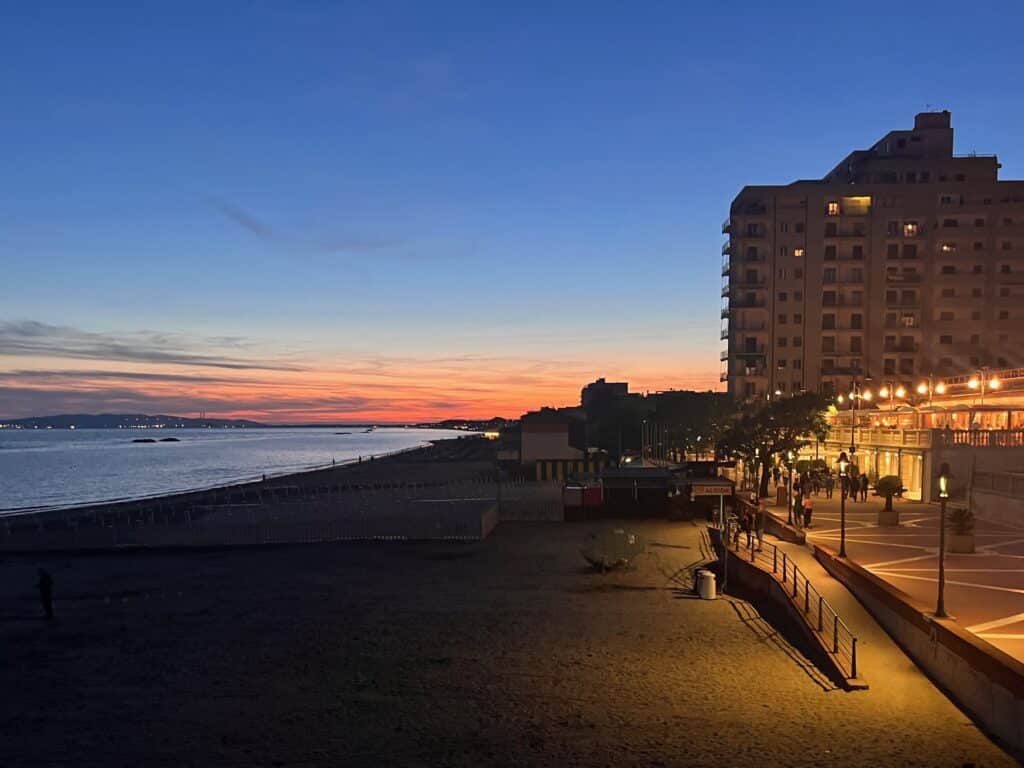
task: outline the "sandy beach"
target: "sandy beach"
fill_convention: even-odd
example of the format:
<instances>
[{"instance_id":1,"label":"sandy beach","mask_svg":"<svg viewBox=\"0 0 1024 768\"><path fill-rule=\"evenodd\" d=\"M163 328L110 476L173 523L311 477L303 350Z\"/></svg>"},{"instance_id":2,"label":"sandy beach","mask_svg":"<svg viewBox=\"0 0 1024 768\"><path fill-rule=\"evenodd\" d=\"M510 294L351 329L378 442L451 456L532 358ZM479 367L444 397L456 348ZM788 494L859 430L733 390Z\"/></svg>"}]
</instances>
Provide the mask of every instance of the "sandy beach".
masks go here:
<instances>
[{"instance_id":1,"label":"sandy beach","mask_svg":"<svg viewBox=\"0 0 1024 768\"><path fill-rule=\"evenodd\" d=\"M0 566L0 635L3 647L0 766L254 765L259 766L380 765L691 765L994 766L1015 764L908 663L903 698L839 691L748 603L735 599L704 602L690 596L688 568L705 557L700 528L693 524L630 523L649 543L631 570L602 575L587 570L578 550L588 532L610 524L504 523L483 543L372 543L44 558L56 584L56 621L36 619L35 559L7 558Z\"/></svg>"}]
</instances>

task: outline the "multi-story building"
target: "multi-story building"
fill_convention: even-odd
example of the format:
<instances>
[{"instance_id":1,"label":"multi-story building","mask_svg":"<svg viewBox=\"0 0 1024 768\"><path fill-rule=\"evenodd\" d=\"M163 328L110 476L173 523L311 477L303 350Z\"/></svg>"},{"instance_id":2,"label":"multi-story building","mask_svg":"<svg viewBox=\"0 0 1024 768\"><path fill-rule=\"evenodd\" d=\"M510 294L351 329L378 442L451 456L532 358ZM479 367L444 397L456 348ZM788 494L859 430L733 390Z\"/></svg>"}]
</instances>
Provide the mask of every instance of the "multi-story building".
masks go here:
<instances>
[{"instance_id":1,"label":"multi-story building","mask_svg":"<svg viewBox=\"0 0 1024 768\"><path fill-rule=\"evenodd\" d=\"M736 196L722 231L730 236L723 249L723 371L730 394L743 398L785 395L805 390L836 394L849 391L852 381L870 378L916 389L921 382L968 376L981 369L1024 366L1024 181L1000 181L996 156L954 155L950 112L918 113L912 130L891 131L867 150L853 151L820 180L800 180L784 186L747 186Z\"/></svg>"}]
</instances>

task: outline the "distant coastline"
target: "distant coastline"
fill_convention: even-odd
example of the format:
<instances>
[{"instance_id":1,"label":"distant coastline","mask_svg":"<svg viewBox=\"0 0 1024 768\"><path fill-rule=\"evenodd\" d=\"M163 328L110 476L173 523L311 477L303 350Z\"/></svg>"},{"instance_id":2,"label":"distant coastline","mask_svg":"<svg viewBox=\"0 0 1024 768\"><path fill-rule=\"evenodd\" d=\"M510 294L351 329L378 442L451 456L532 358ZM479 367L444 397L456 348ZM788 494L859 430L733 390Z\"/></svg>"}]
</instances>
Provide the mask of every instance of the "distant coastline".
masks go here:
<instances>
[{"instance_id":1,"label":"distant coastline","mask_svg":"<svg viewBox=\"0 0 1024 768\"><path fill-rule=\"evenodd\" d=\"M449 419L437 422L379 422L363 421L285 424L274 424L242 419L197 418L163 414L106 414L64 414L0 420L0 429L163 429L290 429L313 428L360 428L379 427L422 429L451 429L475 431L498 429L511 422L503 418L495 417L487 420Z\"/></svg>"}]
</instances>

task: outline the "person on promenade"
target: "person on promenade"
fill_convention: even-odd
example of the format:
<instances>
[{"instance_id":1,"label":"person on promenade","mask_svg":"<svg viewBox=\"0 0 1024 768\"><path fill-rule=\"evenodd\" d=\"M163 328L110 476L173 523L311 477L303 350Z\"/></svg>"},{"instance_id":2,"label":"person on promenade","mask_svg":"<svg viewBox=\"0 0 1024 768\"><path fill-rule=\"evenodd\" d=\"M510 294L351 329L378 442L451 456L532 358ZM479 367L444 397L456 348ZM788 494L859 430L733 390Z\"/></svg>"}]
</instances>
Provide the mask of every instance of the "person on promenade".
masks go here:
<instances>
[{"instance_id":1,"label":"person on promenade","mask_svg":"<svg viewBox=\"0 0 1024 768\"><path fill-rule=\"evenodd\" d=\"M39 593L40 602L42 606L47 620L52 620L54 616L53 611L52 599L53 581L52 577L44 568L39 568L37 586Z\"/></svg>"},{"instance_id":2,"label":"person on promenade","mask_svg":"<svg viewBox=\"0 0 1024 768\"><path fill-rule=\"evenodd\" d=\"M756 512L754 524L754 530L757 543L757 551L761 551L763 542L764 532L765 511L762 503L759 503Z\"/></svg>"},{"instance_id":3,"label":"person on promenade","mask_svg":"<svg viewBox=\"0 0 1024 768\"><path fill-rule=\"evenodd\" d=\"M750 549L752 541L753 516L749 509L744 511L741 520L741 526L746 538L746 547Z\"/></svg>"},{"instance_id":4,"label":"person on promenade","mask_svg":"<svg viewBox=\"0 0 1024 768\"><path fill-rule=\"evenodd\" d=\"M773 468L772 472L775 486L778 487L780 483L781 469L776 465Z\"/></svg>"},{"instance_id":5,"label":"person on promenade","mask_svg":"<svg viewBox=\"0 0 1024 768\"><path fill-rule=\"evenodd\" d=\"M812 476L812 493L815 497L820 493L821 487L821 482L819 474L816 471Z\"/></svg>"},{"instance_id":6,"label":"person on promenade","mask_svg":"<svg viewBox=\"0 0 1024 768\"><path fill-rule=\"evenodd\" d=\"M814 501L810 497L804 499L803 510L803 527L808 529L811 525Z\"/></svg>"},{"instance_id":7,"label":"person on promenade","mask_svg":"<svg viewBox=\"0 0 1024 768\"><path fill-rule=\"evenodd\" d=\"M825 491L827 499L831 500L835 484L834 476L830 473L828 473L825 478L824 483Z\"/></svg>"},{"instance_id":8,"label":"person on promenade","mask_svg":"<svg viewBox=\"0 0 1024 768\"><path fill-rule=\"evenodd\" d=\"M862 473L860 477L860 483L861 501L866 502L868 493L869 481L868 477L866 473Z\"/></svg>"}]
</instances>

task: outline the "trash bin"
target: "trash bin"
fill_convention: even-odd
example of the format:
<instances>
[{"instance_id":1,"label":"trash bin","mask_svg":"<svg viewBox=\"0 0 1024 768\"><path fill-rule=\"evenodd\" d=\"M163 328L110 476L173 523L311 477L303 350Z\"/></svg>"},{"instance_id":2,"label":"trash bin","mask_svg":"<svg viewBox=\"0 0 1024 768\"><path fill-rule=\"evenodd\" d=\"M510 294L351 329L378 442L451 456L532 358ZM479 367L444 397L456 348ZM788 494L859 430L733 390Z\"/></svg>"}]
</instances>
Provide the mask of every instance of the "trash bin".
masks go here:
<instances>
[{"instance_id":1,"label":"trash bin","mask_svg":"<svg viewBox=\"0 0 1024 768\"><path fill-rule=\"evenodd\" d=\"M716 599L716 585L715 574L708 570L702 569L697 572L698 588L698 592L701 599L708 600L712 600Z\"/></svg>"}]
</instances>

